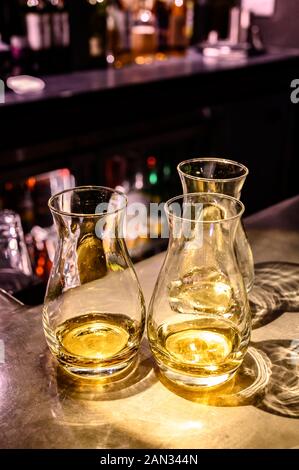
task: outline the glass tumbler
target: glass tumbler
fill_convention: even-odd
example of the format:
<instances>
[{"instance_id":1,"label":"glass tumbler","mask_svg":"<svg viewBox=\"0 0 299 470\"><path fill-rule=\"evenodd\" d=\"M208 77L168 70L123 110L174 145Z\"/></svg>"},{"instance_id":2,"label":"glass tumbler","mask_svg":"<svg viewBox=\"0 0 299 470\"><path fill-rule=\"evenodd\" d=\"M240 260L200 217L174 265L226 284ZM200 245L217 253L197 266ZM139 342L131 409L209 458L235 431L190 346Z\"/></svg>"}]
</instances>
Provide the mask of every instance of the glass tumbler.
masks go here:
<instances>
[{"instance_id":1,"label":"glass tumbler","mask_svg":"<svg viewBox=\"0 0 299 470\"><path fill-rule=\"evenodd\" d=\"M181 162L177 167L182 183L184 193L205 192L221 193L227 195L240 199L242 189L249 171L244 165L230 160L217 158L198 158ZM236 255L245 284L248 293L253 286L254 280L254 262L252 252L242 221L238 227L236 236L235 245Z\"/></svg>"},{"instance_id":2,"label":"glass tumbler","mask_svg":"<svg viewBox=\"0 0 299 470\"><path fill-rule=\"evenodd\" d=\"M143 335L145 319L145 305L143 295L131 260L128 254L122 231L127 200L125 195L110 188L87 186L67 190L55 195L50 199L49 204L58 233L58 244L48 284L43 311L43 323L46 340L51 351L65 369L74 374L89 377L110 377L130 370L135 361L137 352Z\"/></svg>"},{"instance_id":3,"label":"glass tumbler","mask_svg":"<svg viewBox=\"0 0 299 470\"><path fill-rule=\"evenodd\" d=\"M167 202L165 207L169 225L169 244L165 259L158 278L150 304L147 326L150 345L156 361L161 371L168 379L186 387L197 388L215 386L230 379L241 365L249 344L251 329L251 318L246 289L235 254L234 246L236 233L244 207L242 203L236 199L226 195L209 193L195 193L176 197Z\"/></svg>"}]
</instances>

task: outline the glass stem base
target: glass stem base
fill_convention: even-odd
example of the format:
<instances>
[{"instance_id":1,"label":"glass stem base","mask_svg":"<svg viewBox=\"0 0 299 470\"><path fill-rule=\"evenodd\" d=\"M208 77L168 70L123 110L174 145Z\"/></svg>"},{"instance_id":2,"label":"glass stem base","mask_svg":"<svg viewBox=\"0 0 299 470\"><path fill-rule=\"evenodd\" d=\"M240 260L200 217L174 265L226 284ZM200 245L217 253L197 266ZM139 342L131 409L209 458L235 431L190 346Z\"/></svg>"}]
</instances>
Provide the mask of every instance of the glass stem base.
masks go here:
<instances>
[{"instance_id":1,"label":"glass stem base","mask_svg":"<svg viewBox=\"0 0 299 470\"><path fill-rule=\"evenodd\" d=\"M237 371L239 367L233 370L219 375L212 376L203 376L185 375L180 372L174 370L169 368L163 364L159 363L158 365L161 373L164 376L171 382L181 387L187 388L194 391L201 390L218 386L223 384L227 382L233 378Z\"/></svg>"},{"instance_id":2,"label":"glass stem base","mask_svg":"<svg viewBox=\"0 0 299 470\"><path fill-rule=\"evenodd\" d=\"M137 358L136 356L131 359L117 364L104 367L100 365L99 366L87 367L67 363L61 359L62 358L57 357L59 364L69 373L78 377L90 379L109 379L109 381L119 380L126 376L135 368L137 362Z\"/></svg>"}]
</instances>

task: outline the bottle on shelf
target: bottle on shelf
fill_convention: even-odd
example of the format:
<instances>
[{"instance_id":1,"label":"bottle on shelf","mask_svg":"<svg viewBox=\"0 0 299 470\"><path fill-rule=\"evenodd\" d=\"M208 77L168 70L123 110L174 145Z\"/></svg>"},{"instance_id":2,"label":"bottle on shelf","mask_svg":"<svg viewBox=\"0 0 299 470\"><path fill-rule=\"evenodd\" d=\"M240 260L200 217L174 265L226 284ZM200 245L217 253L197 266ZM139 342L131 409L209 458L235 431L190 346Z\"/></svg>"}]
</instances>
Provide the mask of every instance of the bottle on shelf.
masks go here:
<instances>
[{"instance_id":1,"label":"bottle on shelf","mask_svg":"<svg viewBox=\"0 0 299 470\"><path fill-rule=\"evenodd\" d=\"M211 6L209 0L194 0L194 9L193 32L191 40L191 44L198 44L202 42L206 41L209 33L212 28L211 23Z\"/></svg>"},{"instance_id":2,"label":"bottle on shelf","mask_svg":"<svg viewBox=\"0 0 299 470\"><path fill-rule=\"evenodd\" d=\"M2 41L1 29L0 32L0 80L5 80L9 72L11 63L10 49L8 45ZM2 88L1 87L0 92L1 93L2 92ZM0 98L1 100L1 95Z\"/></svg>"},{"instance_id":3,"label":"bottle on shelf","mask_svg":"<svg viewBox=\"0 0 299 470\"><path fill-rule=\"evenodd\" d=\"M49 72L51 68L52 39L51 28L51 8L49 4L46 0L25 0L24 9L25 20L27 31L27 38L30 51L32 73L41 74Z\"/></svg>"},{"instance_id":4,"label":"bottle on shelf","mask_svg":"<svg viewBox=\"0 0 299 470\"><path fill-rule=\"evenodd\" d=\"M187 9L187 0L173 0L171 7L171 10L169 26L169 47L171 52L176 53L183 53L187 47L188 41L186 31Z\"/></svg>"},{"instance_id":5,"label":"bottle on shelf","mask_svg":"<svg viewBox=\"0 0 299 470\"><path fill-rule=\"evenodd\" d=\"M213 30L218 32L218 37L221 39L225 39L229 36L230 16L230 12L233 7L239 7L241 2L240 0L208 0L208 4L210 9L210 26L209 31Z\"/></svg>"},{"instance_id":6,"label":"bottle on shelf","mask_svg":"<svg viewBox=\"0 0 299 470\"><path fill-rule=\"evenodd\" d=\"M132 19L131 18L131 13L129 5L120 0L110 0L110 1L107 7L107 64L113 64L117 69L131 62L130 45L130 31Z\"/></svg>"},{"instance_id":7,"label":"bottle on shelf","mask_svg":"<svg viewBox=\"0 0 299 470\"><path fill-rule=\"evenodd\" d=\"M10 3L6 0L2 0L0 4L0 26L1 42L8 44L10 37L9 27L10 17Z\"/></svg>"},{"instance_id":8,"label":"bottle on shelf","mask_svg":"<svg viewBox=\"0 0 299 470\"><path fill-rule=\"evenodd\" d=\"M140 65L152 62L154 60L158 47L158 39L156 17L154 10L154 2L151 0L139 0L137 8L134 9L133 14L133 22L131 30L131 46L132 54L136 63Z\"/></svg>"},{"instance_id":9,"label":"bottle on shelf","mask_svg":"<svg viewBox=\"0 0 299 470\"><path fill-rule=\"evenodd\" d=\"M68 48L70 44L70 34L69 15L67 2L64 0L49 0L52 7L52 16L51 20L53 45L56 47Z\"/></svg>"},{"instance_id":10,"label":"bottle on shelf","mask_svg":"<svg viewBox=\"0 0 299 470\"><path fill-rule=\"evenodd\" d=\"M68 7L66 0L47 0L51 18L51 25L52 51L53 60L51 66L53 72L65 72L69 70L70 66L70 23Z\"/></svg>"},{"instance_id":11,"label":"bottle on shelf","mask_svg":"<svg viewBox=\"0 0 299 470\"><path fill-rule=\"evenodd\" d=\"M88 4L89 9L88 14L88 38L89 60L89 66L93 68L98 68L107 66L106 58L107 38L107 27L106 23L107 11L107 0L97 1L99 0L85 0Z\"/></svg>"},{"instance_id":12,"label":"bottle on shelf","mask_svg":"<svg viewBox=\"0 0 299 470\"><path fill-rule=\"evenodd\" d=\"M168 46L168 36L170 16L170 5L169 0L156 0L154 10L156 15L157 21L158 46L158 50L162 53L167 52Z\"/></svg>"},{"instance_id":13,"label":"bottle on shelf","mask_svg":"<svg viewBox=\"0 0 299 470\"><path fill-rule=\"evenodd\" d=\"M187 40L187 47L191 45L192 41L194 26L194 0L186 0L186 23L185 32Z\"/></svg>"},{"instance_id":14,"label":"bottle on shelf","mask_svg":"<svg viewBox=\"0 0 299 470\"><path fill-rule=\"evenodd\" d=\"M0 41L0 52L1 56L0 61L0 67L2 75L2 79L8 78L8 76L22 73L26 73L27 51L26 29L23 20L20 7L18 0L2 0L0 6L0 33L2 36L2 41Z\"/></svg>"}]
</instances>

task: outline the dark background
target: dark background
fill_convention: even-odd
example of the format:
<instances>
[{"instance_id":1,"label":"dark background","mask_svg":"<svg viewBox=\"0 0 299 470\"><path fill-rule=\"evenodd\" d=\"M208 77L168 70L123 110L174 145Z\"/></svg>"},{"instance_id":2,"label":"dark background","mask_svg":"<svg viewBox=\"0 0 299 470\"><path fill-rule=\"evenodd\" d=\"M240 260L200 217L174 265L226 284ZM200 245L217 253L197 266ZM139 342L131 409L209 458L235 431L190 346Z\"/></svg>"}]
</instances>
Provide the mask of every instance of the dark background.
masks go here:
<instances>
[{"instance_id":1,"label":"dark background","mask_svg":"<svg viewBox=\"0 0 299 470\"><path fill-rule=\"evenodd\" d=\"M161 169L165 162L171 164L172 174L166 193L163 184L159 190L165 198L181 191L175 169L177 162L188 158L213 155L234 159L248 165L251 172L243 195L249 214L297 193L296 171L298 158L297 148L298 114L296 106L290 103L290 84L297 72L296 62L281 62L274 65L232 70L227 72L217 71L208 79L199 72L192 77L156 83L146 83L126 89L118 88L105 93L91 94L88 89L85 96L77 99L61 99L30 103L15 102L13 106L0 108L0 119L2 130L0 144L1 186L14 179L27 178L33 175L66 166L74 173L78 184L112 184L107 175L106 160L116 157L125 158L128 172L146 171L146 158L154 154ZM275 13L272 18L256 18L256 23L260 25L266 46L299 47L299 30L296 23L299 13L299 3L295 0L277 0ZM79 35L73 34L73 55L82 65L82 50L79 46ZM84 29L84 17L77 14L72 16L74 24L72 30ZM70 5L74 12L78 10L80 2L74 0Z\"/></svg>"},{"instance_id":2,"label":"dark background","mask_svg":"<svg viewBox=\"0 0 299 470\"><path fill-rule=\"evenodd\" d=\"M7 91L7 103L0 107L1 138L0 143L0 196L2 208L10 208L20 212L25 232L30 231L32 225L50 226L52 220L46 204L51 188L45 186L39 194L30 200L25 182L31 177L66 167L75 177L76 185L104 185L112 187L123 184L125 179L132 188L137 173L143 175L144 183L143 191L150 201L163 201L183 191L176 169L178 163L189 158L213 156L231 159L245 164L250 171L242 196L248 215L298 194L298 118L299 106L291 103L291 81L298 77L299 65L299 2L295 0L277 0L273 18L254 18L255 24L260 26L266 49L264 56L251 58L239 65L215 65L211 67L201 64L198 52L193 52L195 60L178 59L162 65L134 66L120 70L87 70L86 53L83 46L84 22L79 0L70 2L72 43L71 53L73 69L84 69L70 74L45 76L46 90L40 98L20 98ZM211 25L219 24L220 16L214 14ZM156 249L146 251L145 256L153 253ZM151 183L151 174L154 170L155 176ZM10 188L19 188L14 194ZM79 89L80 93L71 93L75 89Z\"/></svg>"}]
</instances>

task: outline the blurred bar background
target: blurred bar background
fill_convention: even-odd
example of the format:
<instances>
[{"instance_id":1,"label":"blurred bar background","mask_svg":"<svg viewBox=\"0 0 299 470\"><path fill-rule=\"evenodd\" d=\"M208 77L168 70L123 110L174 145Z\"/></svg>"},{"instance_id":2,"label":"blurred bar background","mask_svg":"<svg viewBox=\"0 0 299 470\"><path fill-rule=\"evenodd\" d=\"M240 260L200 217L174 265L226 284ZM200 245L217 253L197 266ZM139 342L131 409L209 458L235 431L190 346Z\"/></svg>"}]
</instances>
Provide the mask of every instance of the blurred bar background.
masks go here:
<instances>
[{"instance_id":1,"label":"blurred bar background","mask_svg":"<svg viewBox=\"0 0 299 470\"><path fill-rule=\"evenodd\" d=\"M242 196L248 215L298 193L298 107L291 102L291 83L298 71L299 57L298 0L4 0L0 1L0 78L5 84L5 102L0 105L1 138L0 143L0 208L20 215L26 243L32 266L29 283L12 285L10 291L29 304L41 302L54 253L55 237L47 202L51 194L76 185L95 184L123 189L133 201L160 202L182 192L176 166L180 161L199 156L216 156L236 160L248 166L251 172ZM137 261L165 249L165 240L158 238L162 227L158 223L156 239L138 238L133 233L127 241L132 257ZM18 241L7 242L7 217L2 229L3 246L8 247L6 259L14 256L10 250L20 242L13 233L9 235Z\"/></svg>"}]
</instances>

